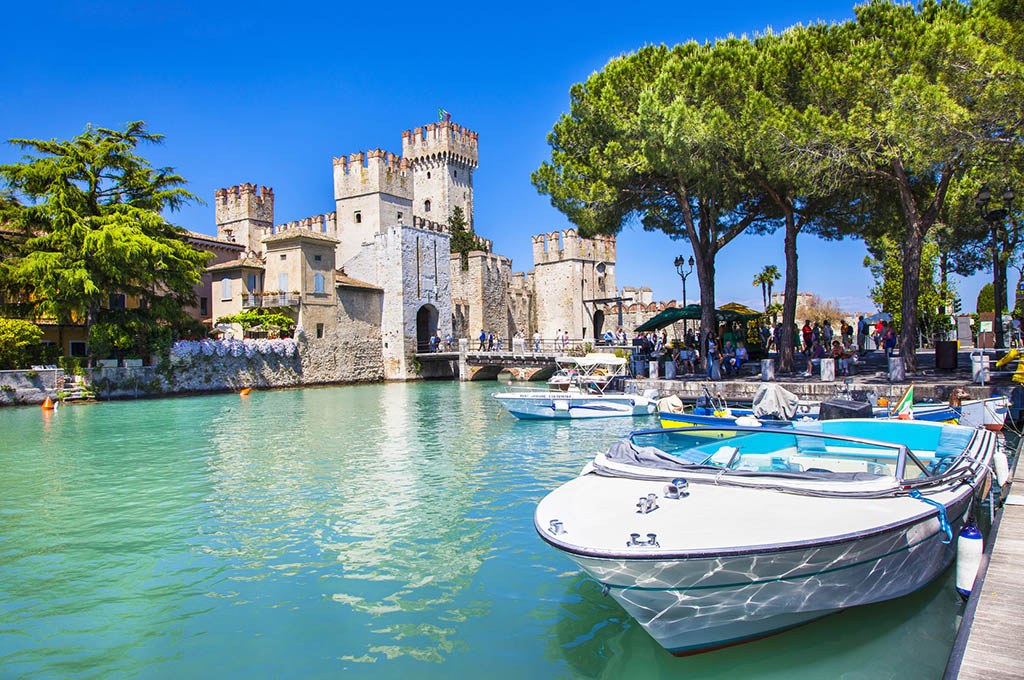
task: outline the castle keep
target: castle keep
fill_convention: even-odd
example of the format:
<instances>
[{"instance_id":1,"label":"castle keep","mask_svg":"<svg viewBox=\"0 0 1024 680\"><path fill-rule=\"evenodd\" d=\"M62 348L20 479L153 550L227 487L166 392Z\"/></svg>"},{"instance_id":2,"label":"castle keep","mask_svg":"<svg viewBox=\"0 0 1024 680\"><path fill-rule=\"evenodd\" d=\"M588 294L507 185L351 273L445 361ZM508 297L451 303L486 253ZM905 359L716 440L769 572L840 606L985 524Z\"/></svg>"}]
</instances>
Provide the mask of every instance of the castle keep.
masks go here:
<instances>
[{"instance_id":1,"label":"castle keep","mask_svg":"<svg viewBox=\"0 0 1024 680\"><path fill-rule=\"evenodd\" d=\"M246 183L215 191L215 215L218 239L243 247L237 259L212 265L212 321L247 309L262 308L292 316L309 352L318 354L327 367L324 381L347 379L354 370L361 379L406 379L417 377L413 355L426 350L431 335L475 338L482 329L507 341L515 335L553 337L558 330L575 338L595 338L604 330L601 300L615 295L615 237L581 238L574 229L533 236L533 271L513 273L511 259L492 253L492 242L475 235L473 174L479 157L477 133L447 121L403 131L401 156L378 148L333 159L334 210L284 223L275 223L273 189ZM461 208L478 248L462 256L450 253L449 219L456 208Z\"/></svg>"}]
</instances>

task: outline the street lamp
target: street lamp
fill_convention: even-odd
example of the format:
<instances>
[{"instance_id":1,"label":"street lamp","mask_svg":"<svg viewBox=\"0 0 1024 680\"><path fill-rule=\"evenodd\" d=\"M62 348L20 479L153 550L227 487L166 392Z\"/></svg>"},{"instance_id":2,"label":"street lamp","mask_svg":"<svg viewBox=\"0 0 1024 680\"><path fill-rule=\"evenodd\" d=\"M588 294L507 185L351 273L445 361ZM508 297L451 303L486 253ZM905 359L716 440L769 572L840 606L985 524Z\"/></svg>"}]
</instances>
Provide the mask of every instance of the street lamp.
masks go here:
<instances>
[{"instance_id":1,"label":"street lamp","mask_svg":"<svg viewBox=\"0 0 1024 680\"><path fill-rule=\"evenodd\" d=\"M685 307L687 303L686 296L686 278L692 273L695 261L692 255L686 261L681 255L675 258L674 263L676 269L682 280L683 300L683 306ZM688 270L683 267L688 264L689 268Z\"/></svg>"},{"instance_id":2,"label":"street lamp","mask_svg":"<svg viewBox=\"0 0 1024 680\"><path fill-rule=\"evenodd\" d=\"M682 287L683 295L682 306L685 307L687 303L686 296L686 278L692 273L695 262L692 254L687 261L680 255L675 258L674 263L677 272L680 276L682 280ZM687 330L687 324L684 318L684 335ZM683 268L687 263L689 267L688 270Z\"/></svg>"},{"instance_id":3,"label":"street lamp","mask_svg":"<svg viewBox=\"0 0 1024 680\"><path fill-rule=\"evenodd\" d=\"M993 328L995 335L995 346L1000 349L1004 348L1004 335L1002 323L1002 313L1007 293L1003 290L1003 278L1000 274L1001 256L1000 244L1007 235L1000 228L1009 214L1009 208L1016 195L1008 185L1002 196L1003 207L989 211L987 207L992 198L991 193L987 186L982 186L975 199L975 203L981 217L989 224L992 232L993 270L993 290L995 301L995 312Z\"/></svg>"}]
</instances>

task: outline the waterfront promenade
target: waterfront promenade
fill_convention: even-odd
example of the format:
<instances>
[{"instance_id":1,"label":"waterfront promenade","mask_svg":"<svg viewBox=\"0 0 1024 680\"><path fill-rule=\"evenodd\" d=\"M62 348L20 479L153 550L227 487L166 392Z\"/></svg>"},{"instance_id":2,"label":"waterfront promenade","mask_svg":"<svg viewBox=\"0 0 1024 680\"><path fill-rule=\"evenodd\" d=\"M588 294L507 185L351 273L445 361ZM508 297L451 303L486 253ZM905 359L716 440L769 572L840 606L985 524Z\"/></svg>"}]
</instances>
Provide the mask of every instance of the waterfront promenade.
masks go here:
<instances>
[{"instance_id":1,"label":"waterfront promenade","mask_svg":"<svg viewBox=\"0 0 1024 680\"><path fill-rule=\"evenodd\" d=\"M949 370L935 368L934 351L922 350L917 353L918 372L898 382L890 381L885 354L877 351L869 352L855 367L850 377L836 376L835 381L822 381L819 372L807 377L798 372L787 374L777 373L774 381L802 399L811 400L827 399L840 393L867 392L881 397L898 398L913 381L915 398L945 401L954 387L965 387L973 398L1008 394L1017 384L1009 380L1009 376L995 376L983 386L972 381L970 349L958 352L957 368ZM630 382L641 392L651 389L657 390L660 396L676 395L687 402L709 393L728 401L748 401L752 399L761 383L761 374L744 366L739 375L708 382L703 374L684 375L673 379L659 378L637 378ZM802 368L803 356L797 355L797 365Z\"/></svg>"}]
</instances>

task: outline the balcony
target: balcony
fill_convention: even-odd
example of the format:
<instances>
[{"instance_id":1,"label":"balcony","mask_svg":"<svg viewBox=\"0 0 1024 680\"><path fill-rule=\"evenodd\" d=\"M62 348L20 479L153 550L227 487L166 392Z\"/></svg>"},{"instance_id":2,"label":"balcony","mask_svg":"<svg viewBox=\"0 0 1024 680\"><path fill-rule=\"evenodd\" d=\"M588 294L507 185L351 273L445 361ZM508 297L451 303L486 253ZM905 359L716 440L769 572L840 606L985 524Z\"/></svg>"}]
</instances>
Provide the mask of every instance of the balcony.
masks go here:
<instances>
[{"instance_id":1,"label":"balcony","mask_svg":"<svg viewBox=\"0 0 1024 680\"><path fill-rule=\"evenodd\" d=\"M301 297L298 293L262 293L258 294L247 294L242 296L242 305L243 309L284 307L290 307L299 306Z\"/></svg>"}]
</instances>

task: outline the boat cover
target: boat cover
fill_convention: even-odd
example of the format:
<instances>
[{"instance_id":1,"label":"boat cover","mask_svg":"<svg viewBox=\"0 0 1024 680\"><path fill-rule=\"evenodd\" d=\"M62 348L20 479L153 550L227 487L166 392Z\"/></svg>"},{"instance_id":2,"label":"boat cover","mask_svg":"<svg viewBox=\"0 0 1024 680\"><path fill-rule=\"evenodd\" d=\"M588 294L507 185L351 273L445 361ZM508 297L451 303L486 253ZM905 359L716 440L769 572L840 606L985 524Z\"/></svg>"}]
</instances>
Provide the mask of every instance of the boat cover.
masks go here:
<instances>
[{"instance_id":1,"label":"boat cover","mask_svg":"<svg viewBox=\"0 0 1024 680\"><path fill-rule=\"evenodd\" d=\"M772 416L785 420L791 420L796 416L799 403L797 396L774 383L762 383L755 395L753 401L753 412L755 417L759 418Z\"/></svg>"},{"instance_id":2,"label":"boat cover","mask_svg":"<svg viewBox=\"0 0 1024 680\"><path fill-rule=\"evenodd\" d=\"M657 403L659 413L664 413L679 414L684 412L684 405L681 399L675 395L671 395L671 396L660 399Z\"/></svg>"},{"instance_id":3,"label":"boat cover","mask_svg":"<svg viewBox=\"0 0 1024 680\"><path fill-rule=\"evenodd\" d=\"M628 439L622 439L612 444L604 456L612 462L671 470L676 469L683 470L695 463L699 463L707 455L702 453L697 460L686 460L676 455L671 455L654 446L636 446Z\"/></svg>"}]
</instances>

